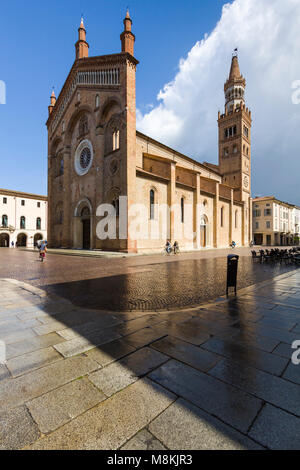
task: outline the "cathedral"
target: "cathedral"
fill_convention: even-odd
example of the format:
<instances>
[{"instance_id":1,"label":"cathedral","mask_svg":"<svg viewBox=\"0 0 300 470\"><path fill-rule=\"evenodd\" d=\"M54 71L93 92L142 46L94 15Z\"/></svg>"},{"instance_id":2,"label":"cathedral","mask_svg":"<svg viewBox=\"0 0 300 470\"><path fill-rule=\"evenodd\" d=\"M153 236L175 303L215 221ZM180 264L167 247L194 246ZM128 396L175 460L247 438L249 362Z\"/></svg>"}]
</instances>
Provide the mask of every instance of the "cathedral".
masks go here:
<instances>
[{"instance_id":1,"label":"cathedral","mask_svg":"<svg viewBox=\"0 0 300 470\"><path fill-rule=\"evenodd\" d=\"M75 45L76 58L58 98L52 92L47 124L48 132L48 242L50 247L82 249L95 249L131 253L161 251L168 238L172 243L176 240L182 250L228 247L233 239L239 246L248 246L252 237L251 180L251 112L245 105L245 80L240 72L237 53L233 54L229 77L225 84L225 104L224 113L218 113L218 146L219 158L218 165L199 162L138 131L136 127L136 69L139 63L134 54L135 37L132 31L132 20L128 11L124 20L124 30L121 34L121 53L90 57L83 18L78 31L78 40ZM99 225L107 225L114 215L115 219L114 236L99 236ZM143 208L142 221L131 229L137 206Z\"/></svg>"}]
</instances>

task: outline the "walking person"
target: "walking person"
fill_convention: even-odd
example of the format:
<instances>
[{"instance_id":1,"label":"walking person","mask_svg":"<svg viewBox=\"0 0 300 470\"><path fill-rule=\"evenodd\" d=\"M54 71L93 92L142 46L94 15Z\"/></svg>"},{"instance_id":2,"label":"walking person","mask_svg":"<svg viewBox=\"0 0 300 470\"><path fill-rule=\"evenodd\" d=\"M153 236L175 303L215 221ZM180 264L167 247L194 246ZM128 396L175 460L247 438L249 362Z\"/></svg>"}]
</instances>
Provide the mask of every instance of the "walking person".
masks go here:
<instances>
[{"instance_id":1,"label":"walking person","mask_svg":"<svg viewBox=\"0 0 300 470\"><path fill-rule=\"evenodd\" d=\"M46 258L47 246L47 242L43 240L40 244L39 247L39 256L42 263Z\"/></svg>"},{"instance_id":2,"label":"walking person","mask_svg":"<svg viewBox=\"0 0 300 470\"><path fill-rule=\"evenodd\" d=\"M14 246L14 241L11 242L11 247L14 248L15 244Z\"/></svg>"}]
</instances>

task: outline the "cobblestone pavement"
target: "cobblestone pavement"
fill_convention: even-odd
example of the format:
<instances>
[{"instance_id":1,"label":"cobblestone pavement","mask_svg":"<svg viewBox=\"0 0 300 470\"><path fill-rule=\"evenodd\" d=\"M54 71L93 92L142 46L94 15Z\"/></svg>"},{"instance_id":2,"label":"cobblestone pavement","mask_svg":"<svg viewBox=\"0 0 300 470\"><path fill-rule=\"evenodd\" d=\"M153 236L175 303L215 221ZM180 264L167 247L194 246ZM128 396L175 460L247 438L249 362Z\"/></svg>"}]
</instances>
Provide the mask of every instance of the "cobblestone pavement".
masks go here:
<instances>
[{"instance_id":1,"label":"cobblestone pavement","mask_svg":"<svg viewBox=\"0 0 300 470\"><path fill-rule=\"evenodd\" d=\"M0 279L0 339L6 343L6 363L0 367L0 449L177 449L300 449L300 367L291 363L292 343L300 338L300 270L290 272L239 291L238 297L183 310L148 312L110 312L77 307L68 300L46 294L44 290L16 281Z\"/></svg>"},{"instance_id":2,"label":"cobblestone pavement","mask_svg":"<svg viewBox=\"0 0 300 470\"><path fill-rule=\"evenodd\" d=\"M17 279L42 288L49 293L60 295L79 306L98 309L120 310L154 310L178 308L196 305L204 301L216 298L225 294L226 278L226 256L233 250L219 250L188 253L183 253L178 256L149 255L122 259L113 259L85 258L49 254L45 263L39 262L37 253L14 250L0 249L0 277ZM244 248L233 251L240 255L238 275L238 288L243 288L293 269L293 267L283 265L263 264L252 262L249 249Z\"/></svg>"}]
</instances>

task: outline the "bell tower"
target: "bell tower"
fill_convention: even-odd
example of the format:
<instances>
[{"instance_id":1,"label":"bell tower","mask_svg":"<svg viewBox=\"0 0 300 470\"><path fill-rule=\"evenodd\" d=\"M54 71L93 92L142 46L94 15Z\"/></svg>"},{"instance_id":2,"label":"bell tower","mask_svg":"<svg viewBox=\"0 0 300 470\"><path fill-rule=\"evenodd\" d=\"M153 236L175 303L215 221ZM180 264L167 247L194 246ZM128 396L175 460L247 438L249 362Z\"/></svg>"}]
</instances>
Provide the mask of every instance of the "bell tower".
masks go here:
<instances>
[{"instance_id":1,"label":"bell tower","mask_svg":"<svg viewBox=\"0 0 300 470\"><path fill-rule=\"evenodd\" d=\"M245 106L245 91L246 83L245 79L240 73L237 50L237 48L233 54L229 77L226 82L224 87L225 97L225 114L218 114L219 142L219 166L223 179L223 184L226 184L234 188L234 196L236 200L248 202L251 195L251 124L252 126L251 111Z\"/></svg>"}]
</instances>

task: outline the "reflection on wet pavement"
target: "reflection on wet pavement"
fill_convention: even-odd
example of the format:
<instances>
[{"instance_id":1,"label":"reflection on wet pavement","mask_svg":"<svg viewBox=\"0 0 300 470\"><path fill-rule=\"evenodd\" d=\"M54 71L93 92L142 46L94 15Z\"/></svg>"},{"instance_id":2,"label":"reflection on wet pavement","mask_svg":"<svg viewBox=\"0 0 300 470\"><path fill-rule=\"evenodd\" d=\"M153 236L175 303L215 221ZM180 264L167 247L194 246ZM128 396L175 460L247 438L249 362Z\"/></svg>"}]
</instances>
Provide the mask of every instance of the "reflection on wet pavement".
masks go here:
<instances>
[{"instance_id":1,"label":"reflection on wet pavement","mask_svg":"<svg viewBox=\"0 0 300 470\"><path fill-rule=\"evenodd\" d=\"M92 308L112 310L155 310L196 305L208 300L214 299L225 294L226 282L226 258L214 258L208 259L186 260L163 264L148 265L142 272L110 276L79 281L54 284L43 286L48 292L57 294L70 300L77 305ZM258 263L253 263L250 257L241 257L239 261L238 276L238 288L247 287L286 272L292 268L287 266L277 265L262 265Z\"/></svg>"}]
</instances>

